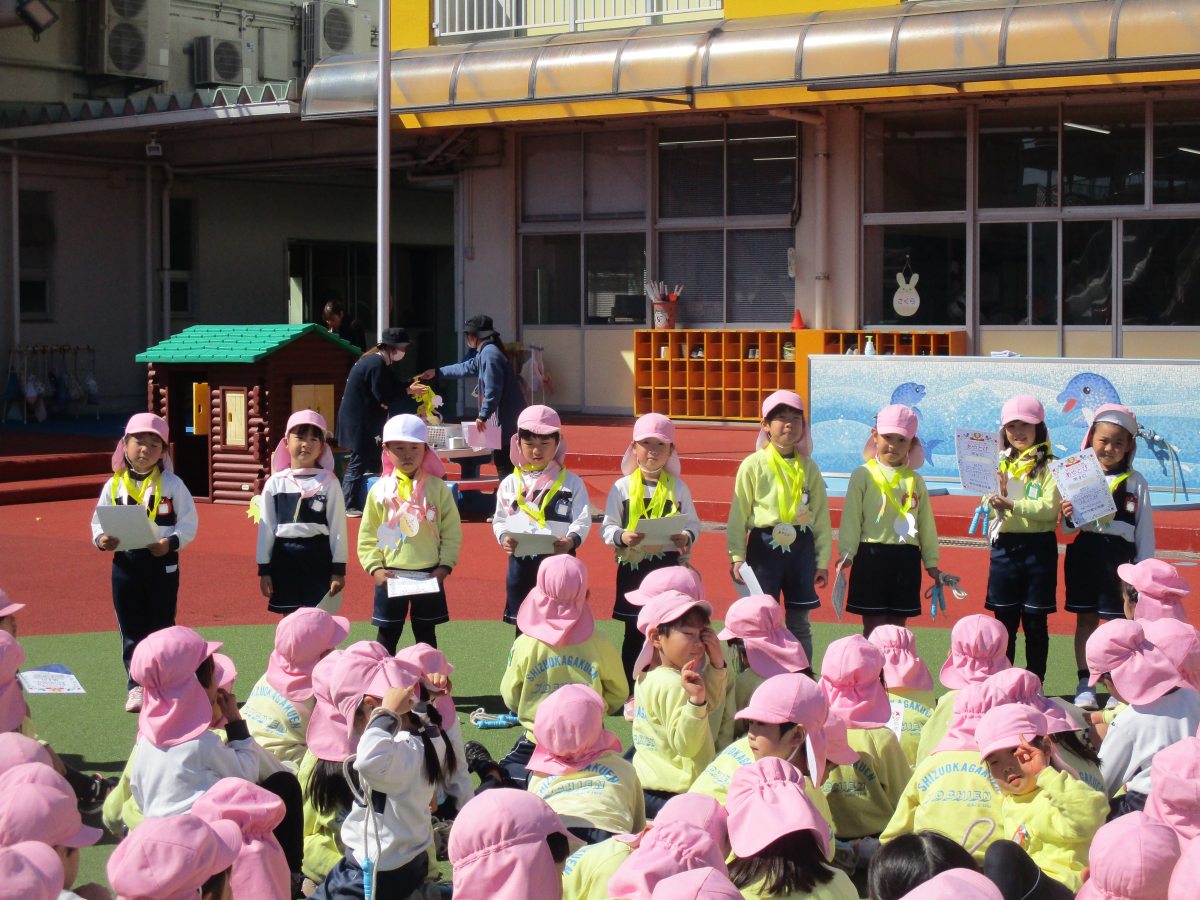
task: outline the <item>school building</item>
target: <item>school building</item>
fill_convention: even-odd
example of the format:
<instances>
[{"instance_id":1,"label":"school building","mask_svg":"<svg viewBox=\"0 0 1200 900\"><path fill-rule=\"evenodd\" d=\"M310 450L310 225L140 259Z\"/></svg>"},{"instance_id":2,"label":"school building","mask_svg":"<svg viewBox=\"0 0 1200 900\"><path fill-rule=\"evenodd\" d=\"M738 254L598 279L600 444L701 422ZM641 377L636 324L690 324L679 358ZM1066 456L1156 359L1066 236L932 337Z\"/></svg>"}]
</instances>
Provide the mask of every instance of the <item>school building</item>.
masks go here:
<instances>
[{"instance_id":1,"label":"school building","mask_svg":"<svg viewBox=\"0 0 1200 900\"><path fill-rule=\"evenodd\" d=\"M897 332L889 346L916 354L926 331L953 335L947 345L981 356L1000 349L1037 357L1182 359L1196 356L1200 291L1200 4L1153 0L407 0L392 3L393 253L402 253L391 323L415 328L434 359L445 363L462 351L455 326L478 312L492 315L506 339L542 346L555 389L547 400L567 410L629 413L634 407L637 330L650 327L645 280L685 285L674 310L680 325L720 344L732 330L788 331L797 309L809 329ZM369 4L171 1L168 94L86 72L86 41L60 23L37 44L18 44L17 28L0 32L0 94L11 59L52 41L61 50L53 64L26 65L23 83L49 84L62 95L109 90L111 99L7 103L0 124L1 207L20 191L20 247L8 215L0 217L3 340L100 343L112 352L111 378L138 388L132 354L183 323L312 320L323 285L340 290L372 330L373 122L377 65L369 42L308 54L309 67L267 64L273 29L311 44L315 13L365 15ZM194 54L209 52L216 23L244 52L240 84L218 89L197 84ZM266 77L291 74L284 96L261 94ZM85 5L50 1L68 19ZM20 310L8 287L19 279Z\"/></svg>"}]
</instances>

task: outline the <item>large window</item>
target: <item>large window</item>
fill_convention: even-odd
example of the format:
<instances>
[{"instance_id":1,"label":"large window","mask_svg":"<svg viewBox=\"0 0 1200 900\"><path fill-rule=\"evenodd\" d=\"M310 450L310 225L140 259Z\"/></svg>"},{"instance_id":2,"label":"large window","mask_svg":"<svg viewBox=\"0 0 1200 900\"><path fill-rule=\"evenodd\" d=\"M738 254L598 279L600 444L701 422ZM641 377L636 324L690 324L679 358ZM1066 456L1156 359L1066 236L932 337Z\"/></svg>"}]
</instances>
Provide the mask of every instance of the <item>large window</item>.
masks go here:
<instances>
[{"instance_id":1,"label":"large window","mask_svg":"<svg viewBox=\"0 0 1200 900\"><path fill-rule=\"evenodd\" d=\"M43 191L21 190L19 194L19 307L21 320L44 320L52 317L51 284L55 239L55 226L53 212L53 194Z\"/></svg>"},{"instance_id":2,"label":"large window","mask_svg":"<svg viewBox=\"0 0 1200 900\"><path fill-rule=\"evenodd\" d=\"M657 181L647 182L647 131L606 131L526 136L521 143L521 290L523 322L528 325L626 325L646 322L645 282L653 279L686 286L676 312L681 323L710 325L790 321L796 296L790 263L794 241L794 222L799 213L799 139L794 122L766 118L756 122L713 123L656 128Z\"/></svg>"},{"instance_id":3,"label":"large window","mask_svg":"<svg viewBox=\"0 0 1200 900\"><path fill-rule=\"evenodd\" d=\"M1194 102L1165 102L1154 104L1154 177L1153 200L1154 204L1200 203L1200 106Z\"/></svg>"},{"instance_id":4,"label":"large window","mask_svg":"<svg viewBox=\"0 0 1200 900\"><path fill-rule=\"evenodd\" d=\"M983 223L979 227L979 298L980 320L982 325L1055 325L1058 320L1058 226L1056 222Z\"/></svg>"},{"instance_id":5,"label":"large window","mask_svg":"<svg viewBox=\"0 0 1200 900\"><path fill-rule=\"evenodd\" d=\"M941 325L964 325L967 299L966 228L963 224L925 224L872 226L865 229L864 250L867 272L875 274L864 285L864 320L872 324L916 326ZM919 301L914 314L902 315L911 308L894 302L901 285L915 287Z\"/></svg>"},{"instance_id":6,"label":"large window","mask_svg":"<svg viewBox=\"0 0 1200 900\"><path fill-rule=\"evenodd\" d=\"M1124 221L1123 260L1123 322L1127 325L1168 326L1200 326L1200 219Z\"/></svg>"},{"instance_id":7,"label":"large window","mask_svg":"<svg viewBox=\"0 0 1200 900\"><path fill-rule=\"evenodd\" d=\"M1059 153L1057 109L983 110L979 112L978 137L978 205L982 208L1037 207L1058 206L1058 157Z\"/></svg>"},{"instance_id":8,"label":"large window","mask_svg":"<svg viewBox=\"0 0 1200 900\"><path fill-rule=\"evenodd\" d=\"M867 117L865 144L867 161L865 189L866 211L874 213L958 210L966 207L966 113L962 110L949 111L898 113Z\"/></svg>"}]
</instances>

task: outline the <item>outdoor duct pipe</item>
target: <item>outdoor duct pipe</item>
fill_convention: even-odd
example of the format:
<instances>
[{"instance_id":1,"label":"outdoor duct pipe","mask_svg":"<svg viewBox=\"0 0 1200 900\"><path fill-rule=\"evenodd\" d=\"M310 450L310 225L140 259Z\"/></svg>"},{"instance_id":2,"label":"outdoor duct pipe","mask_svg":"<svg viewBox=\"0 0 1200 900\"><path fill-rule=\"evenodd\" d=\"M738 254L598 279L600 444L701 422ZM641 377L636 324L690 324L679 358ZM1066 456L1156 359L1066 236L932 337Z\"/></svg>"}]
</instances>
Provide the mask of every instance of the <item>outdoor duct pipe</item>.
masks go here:
<instances>
[{"instance_id":1,"label":"outdoor duct pipe","mask_svg":"<svg viewBox=\"0 0 1200 900\"><path fill-rule=\"evenodd\" d=\"M814 270L814 319L812 326L817 329L830 328L829 271L829 240L828 236L829 218L829 173L828 123L825 113L812 113L778 109L771 111L771 115L814 126L816 134L814 156L814 206L815 210L813 262Z\"/></svg>"}]
</instances>

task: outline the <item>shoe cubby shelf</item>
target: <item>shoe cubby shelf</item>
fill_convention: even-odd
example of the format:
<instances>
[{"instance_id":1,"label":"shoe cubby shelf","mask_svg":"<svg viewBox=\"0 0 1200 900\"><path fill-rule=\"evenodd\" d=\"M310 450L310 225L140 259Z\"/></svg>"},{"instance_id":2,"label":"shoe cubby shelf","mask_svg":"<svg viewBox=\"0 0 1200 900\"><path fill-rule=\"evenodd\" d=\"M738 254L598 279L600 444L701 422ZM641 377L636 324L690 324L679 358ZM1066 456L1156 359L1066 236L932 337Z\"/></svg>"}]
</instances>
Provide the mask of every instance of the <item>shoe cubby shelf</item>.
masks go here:
<instances>
[{"instance_id":1,"label":"shoe cubby shelf","mask_svg":"<svg viewBox=\"0 0 1200 900\"><path fill-rule=\"evenodd\" d=\"M878 355L965 355L966 346L965 332L889 332L809 330L756 330L644 329L634 331L635 415L656 412L680 419L758 421L763 397L780 388L796 391L809 403L807 356L862 351L870 337Z\"/></svg>"}]
</instances>

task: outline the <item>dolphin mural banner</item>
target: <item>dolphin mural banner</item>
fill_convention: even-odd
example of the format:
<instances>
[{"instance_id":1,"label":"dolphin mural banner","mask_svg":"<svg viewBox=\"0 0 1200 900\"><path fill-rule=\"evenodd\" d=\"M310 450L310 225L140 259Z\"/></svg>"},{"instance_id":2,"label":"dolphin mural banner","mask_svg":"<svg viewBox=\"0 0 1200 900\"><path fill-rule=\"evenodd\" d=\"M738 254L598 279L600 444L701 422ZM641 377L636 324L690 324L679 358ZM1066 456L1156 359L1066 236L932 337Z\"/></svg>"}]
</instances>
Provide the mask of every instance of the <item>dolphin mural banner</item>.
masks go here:
<instances>
[{"instance_id":1,"label":"dolphin mural banner","mask_svg":"<svg viewBox=\"0 0 1200 900\"><path fill-rule=\"evenodd\" d=\"M1079 450L1096 408L1106 403L1120 403L1133 409L1141 427L1134 464L1156 491L1172 492L1179 501L1200 496L1200 361L962 357L856 356L813 356L808 359L813 456L825 473L844 476L862 463L861 452L877 411L889 403L905 403L918 411L919 435L927 453L922 475L928 479L958 481L954 447L955 428L997 430L1002 403L1015 394L1031 393L1043 403L1052 446L1059 457Z\"/></svg>"}]
</instances>

